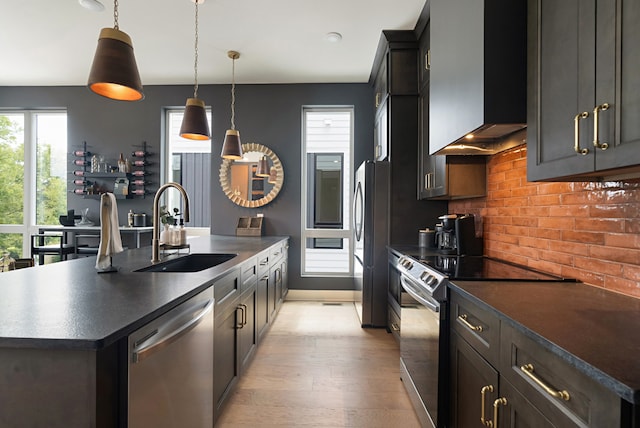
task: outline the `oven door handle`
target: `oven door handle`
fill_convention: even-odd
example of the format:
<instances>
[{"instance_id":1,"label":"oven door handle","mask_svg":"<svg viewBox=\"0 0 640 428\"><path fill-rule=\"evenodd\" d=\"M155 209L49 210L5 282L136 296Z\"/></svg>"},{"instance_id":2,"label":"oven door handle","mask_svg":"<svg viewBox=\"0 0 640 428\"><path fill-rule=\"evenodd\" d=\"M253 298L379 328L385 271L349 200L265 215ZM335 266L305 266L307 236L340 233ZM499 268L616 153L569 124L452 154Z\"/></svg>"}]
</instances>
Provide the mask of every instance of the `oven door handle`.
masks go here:
<instances>
[{"instance_id":1,"label":"oven door handle","mask_svg":"<svg viewBox=\"0 0 640 428\"><path fill-rule=\"evenodd\" d=\"M402 288L412 297L419 302L430 309L435 312L439 312L440 308L439 302L428 300L423 296L420 296L415 290L409 279L408 280L406 276L402 275L400 276Z\"/></svg>"}]
</instances>

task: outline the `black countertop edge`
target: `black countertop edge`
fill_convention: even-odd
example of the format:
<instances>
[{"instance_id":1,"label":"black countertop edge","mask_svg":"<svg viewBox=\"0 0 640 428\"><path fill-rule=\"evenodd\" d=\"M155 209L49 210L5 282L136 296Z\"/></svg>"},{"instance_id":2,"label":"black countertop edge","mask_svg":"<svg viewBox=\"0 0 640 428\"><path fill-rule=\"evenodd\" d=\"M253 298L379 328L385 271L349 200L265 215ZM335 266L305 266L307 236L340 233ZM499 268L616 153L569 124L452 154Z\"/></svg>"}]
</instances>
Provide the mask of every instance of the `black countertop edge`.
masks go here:
<instances>
[{"instance_id":1,"label":"black countertop edge","mask_svg":"<svg viewBox=\"0 0 640 428\"><path fill-rule=\"evenodd\" d=\"M206 252L237 253L236 257L215 267L199 272L175 273L133 272L138 268L149 265L150 247L130 250L115 255L113 260L119 271L113 274L98 275L95 270L95 256L70 260L7 273L4 278L8 281L0 287L0 305L7 305L16 314L30 314L23 320L15 319L5 313L5 319L0 312L0 348L81 350L98 351L119 341L137 329L212 285L216 280L238 269L241 264L289 238L288 236L270 236L250 238L220 235L208 235L191 240L191 253ZM61 306L65 308L53 321L40 320L38 314L43 317ZM31 326L29 317L33 315L39 324ZM164 257L163 261L186 255ZM22 299L30 295L37 296L37 299ZM66 282L71 282L73 286L66 286ZM60 294L56 294L56 288L60 288ZM20 298L14 301L17 292ZM49 299L53 294L58 299ZM97 324L99 328L89 327Z\"/></svg>"},{"instance_id":2,"label":"black countertop edge","mask_svg":"<svg viewBox=\"0 0 640 428\"><path fill-rule=\"evenodd\" d=\"M496 315L502 321L506 322L537 343L575 368L610 390L623 399L635 405L640 404L640 391L622 382L590 364L522 324L512 319L455 283L450 281L450 286L457 292L484 309ZM588 285L578 283L576 285L591 287ZM460 281L460 285L464 284L464 281Z\"/></svg>"}]
</instances>

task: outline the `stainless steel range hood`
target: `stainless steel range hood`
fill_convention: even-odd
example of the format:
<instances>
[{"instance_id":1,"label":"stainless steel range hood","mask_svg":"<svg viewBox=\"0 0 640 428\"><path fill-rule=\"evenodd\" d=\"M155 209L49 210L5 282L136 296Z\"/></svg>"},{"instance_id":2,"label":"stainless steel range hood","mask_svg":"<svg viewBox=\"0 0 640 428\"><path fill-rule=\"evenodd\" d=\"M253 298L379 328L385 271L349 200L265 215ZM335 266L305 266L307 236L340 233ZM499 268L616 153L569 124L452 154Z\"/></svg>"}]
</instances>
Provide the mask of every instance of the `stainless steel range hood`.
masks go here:
<instances>
[{"instance_id":1,"label":"stainless steel range hood","mask_svg":"<svg viewBox=\"0 0 640 428\"><path fill-rule=\"evenodd\" d=\"M465 136L439 150L434 154L441 155L492 155L526 143L526 132L522 131L526 128L526 124L491 124L480 127Z\"/></svg>"}]
</instances>

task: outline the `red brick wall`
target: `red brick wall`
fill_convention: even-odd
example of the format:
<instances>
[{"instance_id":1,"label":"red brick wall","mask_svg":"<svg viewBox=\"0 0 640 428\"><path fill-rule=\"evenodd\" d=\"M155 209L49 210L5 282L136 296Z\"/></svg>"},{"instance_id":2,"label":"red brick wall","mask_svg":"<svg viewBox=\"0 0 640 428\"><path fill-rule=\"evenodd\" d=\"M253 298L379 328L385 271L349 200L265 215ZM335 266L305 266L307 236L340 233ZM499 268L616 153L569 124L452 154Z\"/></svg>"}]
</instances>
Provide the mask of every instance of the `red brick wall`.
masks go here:
<instances>
[{"instance_id":1,"label":"red brick wall","mask_svg":"<svg viewBox=\"0 0 640 428\"><path fill-rule=\"evenodd\" d=\"M450 202L449 213L471 213L481 216L485 254L529 266L536 269L578 279L589 284L620 292L627 295L640 297L640 180L621 182L586 183L574 182L534 183L526 181L526 146L521 146L493 156L488 160L488 197Z\"/></svg>"}]
</instances>

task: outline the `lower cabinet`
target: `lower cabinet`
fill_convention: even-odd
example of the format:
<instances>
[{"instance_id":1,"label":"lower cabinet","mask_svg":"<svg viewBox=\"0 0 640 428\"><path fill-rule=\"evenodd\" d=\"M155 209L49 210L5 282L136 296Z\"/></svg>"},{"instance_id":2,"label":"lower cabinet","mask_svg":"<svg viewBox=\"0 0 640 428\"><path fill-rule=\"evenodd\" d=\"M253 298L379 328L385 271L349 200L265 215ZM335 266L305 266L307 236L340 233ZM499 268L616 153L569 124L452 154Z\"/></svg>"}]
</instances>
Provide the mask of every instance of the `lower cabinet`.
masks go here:
<instances>
[{"instance_id":1,"label":"lower cabinet","mask_svg":"<svg viewBox=\"0 0 640 428\"><path fill-rule=\"evenodd\" d=\"M636 427L630 416L630 405L587 375L574 368L559 356L554 354L498 316L452 290L451 297L450 365L451 397L450 419L452 427L537 427Z\"/></svg>"},{"instance_id":2,"label":"lower cabinet","mask_svg":"<svg viewBox=\"0 0 640 428\"><path fill-rule=\"evenodd\" d=\"M268 254L258 255L258 268L256 310L256 318L258 341L261 339L266 332L269 324L269 304L268 293L270 281L269 268L269 258Z\"/></svg>"}]
</instances>

